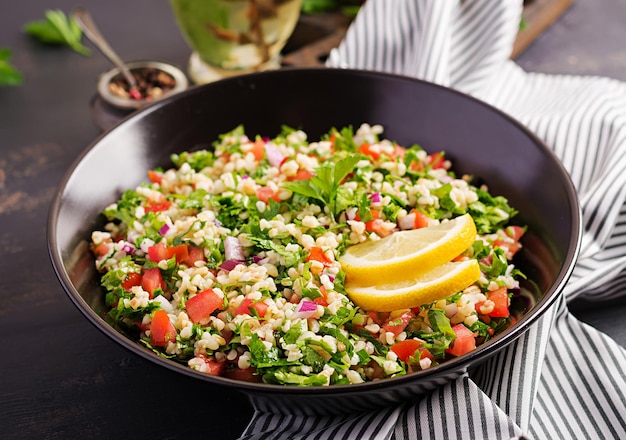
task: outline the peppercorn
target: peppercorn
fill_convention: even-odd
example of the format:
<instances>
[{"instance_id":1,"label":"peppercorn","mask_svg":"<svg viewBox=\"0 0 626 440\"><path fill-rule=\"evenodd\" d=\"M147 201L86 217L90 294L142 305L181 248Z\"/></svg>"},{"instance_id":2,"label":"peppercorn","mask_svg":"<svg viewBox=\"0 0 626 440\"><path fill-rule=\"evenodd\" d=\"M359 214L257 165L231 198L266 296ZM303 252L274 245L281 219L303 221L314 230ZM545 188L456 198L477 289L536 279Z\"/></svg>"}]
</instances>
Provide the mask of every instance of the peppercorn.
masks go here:
<instances>
[{"instance_id":1,"label":"peppercorn","mask_svg":"<svg viewBox=\"0 0 626 440\"><path fill-rule=\"evenodd\" d=\"M143 67L139 68L131 69L131 73L137 81L137 90L131 90L128 83L121 73L112 78L108 86L109 90L112 94L121 98L126 98L139 100L143 99L148 101L160 98L176 86L176 79L168 73L153 67Z\"/></svg>"}]
</instances>

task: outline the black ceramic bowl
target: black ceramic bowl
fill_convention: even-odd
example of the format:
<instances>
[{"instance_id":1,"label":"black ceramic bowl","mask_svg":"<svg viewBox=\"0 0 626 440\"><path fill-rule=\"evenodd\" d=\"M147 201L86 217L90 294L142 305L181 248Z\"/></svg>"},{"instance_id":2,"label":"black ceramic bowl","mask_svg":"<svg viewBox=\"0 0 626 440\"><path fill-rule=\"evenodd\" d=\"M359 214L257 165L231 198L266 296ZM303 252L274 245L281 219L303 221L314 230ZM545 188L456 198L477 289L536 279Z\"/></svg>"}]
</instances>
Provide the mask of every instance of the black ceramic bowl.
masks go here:
<instances>
[{"instance_id":1,"label":"black ceramic bowl","mask_svg":"<svg viewBox=\"0 0 626 440\"><path fill-rule=\"evenodd\" d=\"M412 399L441 385L480 364L523 334L560 295L574 265L580 242L580 213L575 190L566 172L552 152L528 130L501 112L470 97L443 87L409 78L370 72L321 68L280 70L237 77L194 88L158 102L128 118L93 143L75 162L60 185L49 219L49 252L60 282L75 305L102 332L128 349L149 361L205 382L248 394L258 404L275 411L312 413L356 410ZM247 133L274 136L285 125L304 129L312 140L332 128L365 123L384 125L385 137L406 145L418 143L427 149L444 150L458 172L482 177L493 193L505 196L520 213L516 221L530 227L523 240L524 248L515 262L531 279L526 288L537 301L529 309L519 305L521 317L517 323L497 337L468 354L424 371L401 377L357 385L305 388L240 382L196 372L187 367L162 358L113 328L105 320L104 294L87 245L91 231L102 226L101 210L120 196L123 191L144 181L148 168L169 167L171 153L210 146L217 136L243 123Z\"/></svg>"}]
</instances>

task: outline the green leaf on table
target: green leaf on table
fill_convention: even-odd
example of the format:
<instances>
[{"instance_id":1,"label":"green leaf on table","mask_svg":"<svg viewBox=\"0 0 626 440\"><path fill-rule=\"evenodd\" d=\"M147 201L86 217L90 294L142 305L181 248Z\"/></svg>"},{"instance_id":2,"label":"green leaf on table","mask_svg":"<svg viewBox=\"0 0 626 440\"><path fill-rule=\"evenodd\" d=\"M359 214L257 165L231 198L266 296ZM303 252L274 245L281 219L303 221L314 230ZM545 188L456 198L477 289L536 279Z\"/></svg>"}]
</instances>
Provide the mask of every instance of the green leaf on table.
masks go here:
<instances>
[{"instance_id":1,"label":"green leaf on table","mask_svg":"<svg viewBox=\"0 0 626 440\"><path fill-rule=\"evenodd\" d=\"M45 20L32 21L25 25L24 30L29 34L37 38L42 42L50 44L66 44L73 50L83 55L89 55L91 50L81 43L82 31L77 22L71 17L66 16L61 10L47 10L45 14Z\"/></svg>"},{"instance_id":2,"label":"green leaf on table","mask_svg":"<svg viewBox=\"0 0 626 440\"><path fill-rule=\"evenodd\" d=\"M23 78L20 72L10 63L11 53L9 49L4 48L0 48L0 85L17 85L22 84Z\"/></svg>"}]
</instances>

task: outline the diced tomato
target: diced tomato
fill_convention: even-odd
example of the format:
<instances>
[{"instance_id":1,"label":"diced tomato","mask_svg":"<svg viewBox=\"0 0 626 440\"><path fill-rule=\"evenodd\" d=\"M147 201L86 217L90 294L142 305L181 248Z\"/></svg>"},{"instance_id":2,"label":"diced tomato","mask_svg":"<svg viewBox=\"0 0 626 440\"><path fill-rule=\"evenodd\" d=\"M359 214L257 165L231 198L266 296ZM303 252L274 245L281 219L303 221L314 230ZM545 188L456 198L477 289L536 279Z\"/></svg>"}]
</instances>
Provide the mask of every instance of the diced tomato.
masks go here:
<instances>
[{"instance_id":1,"label":"diced tomato","mask_svg":"<svg viewBox=\"0 0 626 440\"><path fill-rule=\"evenodd\" d=\"M171 201L165 200L160 201L148 200L144 206L144 210L147 212L161 212L167 210L171 205Z\"/></svg>"},{"instance_id":2,"label":"diced tomato","mask_svg":"<svg viewBox=\"0 0 626 440\"><path fill-rule=\"evenodd\" d=\"M160 288L163 290L165 286L160 269L158 268L153 268L149 269L144 269L142 276L141 283L142 288L150 294L151 300L154 296L154 291Z\"/></svg>"},{"instance_id":3,"label":"diced tomato","mask_svg":"<svg viewBox=\"0 0 626 440\"><path fill-rule=\"evenodd\" d=\"M150 329L150 324L145 324L141 321L137 321L139 322L135 322L134 324L140 331L144 332Z\"/></svg>"},{"instance_id":4,"label":"diced tomato","mask_svg":"<svg viewBox=\"0 0 626 440\"><path fill-rule=\"evenodd\" d=\"M396 158L398 157L403 158L406 152L406 149L399 145L395 145L394 153L393 154L392 158Z\"/></svg>"},{"instance_id":5,"label":"diced tomato","mask_svg":"<svg viewBox=\"0 0 626 440\"><path fill-rule=\"evenodd\" d=\"M260 301L257 301L250 306L257 311L259 317L264 317L266 314L268 309L268 305L264 302Z\"/></svg>"},{"instance_id":6,"label":"diced tomato","mask_svg":"<svg viewBox=\"0 0 626 440\"><path fill-rule=\"evenodd\" d=\"M369 311L368 313L368 317L375 323L379 325L384 325L382 324L389 320L389 312L385 312Z\"/></svg>"},{"instance_id":7,"label":"diced tomato","mask_svg":"<svg viewBox=\"0 0 626 440\"><path fill-rule=\"evenodd\" d=\"M277 193L272 188L265 186L257 189L256 194L257 198L267 204L269 203L269 199L271 199L277 202L281 201Z\"/></svg>"},{"instance_id":8,"label":"diced tomato","mask_svg":"<svg viewBox=\"0 0 626 440\"><path fill-rule=\"evenodd\" d=\"M264 141L260 139L255 141L253 147L251 151L254 156L256 161L261 161L265 156L265 143Z\"/></svg>"},{"instance_id":9,"label":"diced tomato","mask_svg":"<svg viewBox=\"0 0 626 440\"><path fill-rule=\"evenodd\" d=\"M328 267L332 266L332 261L324 252L321 248L316 246L310 249L309 254L306 258L306 262L315 261L320 262L324 267Z\"/></svg>"},{"instance_id":10,"label":"diced tomato","mask_svg":"<svg viewBox=\"0 0 626 440\"><path fill-rule=\"evenodd\" d=\"M431 360L431 362L435 361L434 357L426 347L423 342L413 339L409 339L395 343L390 348L398 357L398 358L408 365L411 357L415 358L417 361L427 358Z\"/></svg>"},{"instance_id":11,"label":"diced tomato","mask_svg":"<svg viewBox=\"0 0 626 440\"><path fill-rule=\"evenodd\" d=\"M427 358L431 360L431 362L434 362L435 360L434 356L432 354L425 346L421 346L419 349L420 353L420 355L419 359L421 360L425 358Z\"/></svg>"},{"instance_id":12,"label":"diced tomato","mask_svg":"<svg viewBox=\"0 0 626 440\"><path fill-rule=\"evenodd\" d=\"M124 289L128 291L133 287L136 286L141 285L142 280L142 276L140 273L136 272L130 272L126 274L125 278L122 282L121 284Z\"/></svg>"},{"instance_id":13,"label":"diced tomato","mask_svg":"<svg viewBox=\"0 0 626 440\"><path fill-rule=\"evenodd\" d=\"M495 303L493 311L487 315L493 317L508 317L510 313L509 312L509 300L508 291L506 287L502 287L494 291L489 292L488 299Z\"/></svg>"},{"instance_id":14,"label":"diced tomato","mask_svg":"<svg viewBox=\"0 0 626 440\"><path fill-rule=\"evenodd\" d=\"M334 148L335 140L337 136L337 132L333 132L330 136L328 140L331 144L331 149L334 150Z\"/></svg>"},{"instance_id":15,"label":"diced tomato","mask_svg":"<svg viewBox=\"0 0 626 440\"><path fill-rule=\"evenodd\" d=\"M221 308L223 304L223 299L218 296L211 288L203 291L190 298L186 302L186 310L188 315L192 322L197 323L204 319L208 318L216 310Z\"/></svg>"},{"instance_id":16,"label":"diced tomato","mask_svg":"<svg viewBox=\"0 0 626 440\"><path fill-rule=\"evenodd\" d=\"M187 245L183 244L179 244L181 245L170 246L166 248L167 255L168 259L175 257L176 261L179 263L183 261L187 258L189 254Z\"/></svg>"},{"instance_id":17,"label":"diced tomato","mask_svg":"<svg viewBox=\"0 0 626 440\"><path fill-rule=\"evenodd\" d=\"M106 241L101 243L92 249L92 251L97 258L99 258L109 253L110 248L111 244L111 241Z\"/></svg>"},{"instance_id":18,"label":"diced tomato","mask_svg":"<svg viewBox=\"0 0 626 440\"><path fill-rule=\"evenodd\" d=\"M386 332L390 332L397 336L405 329L408 324L415 316L413 312L408 310L400 314L389 319L382 327Z\"/></svg>"},{"instance_id":19,"label":"diced tomato","mask_svg":"<svg viewBox=\"0 0 626 440\"><path fill-rule=\"evenodd\" d=\"M474 333L469 330L464 324L460 323L452 327L452 329L455 333L456 337L451 347L446 350L446 352L454 356L461 356L475 349L476 347L476 342L475 338Z\"/></svg>"},{"instance_id":20,"label":"diced tomato","mask_svg":"<svg viewBox=\"0 0 626 440\"><path fill-rule=\"evenodd\" d=\"M397 342L389 348L397 355L399 359L406 363L408 363L409 358L415 355L415 353L423 343L414 339L408 339L403 341Z\"/></svg>"},{"instance_id":21,"label":"diced tomato","mask_svg":"<svg viewBox=\"0 0 626 440\"><path fill-rule=\"evenodd\" d=\"M324 286L322 285L318 287L322 295L322 296L313 299L313 302L324 307L326 307L329 305L328 300L328 294Z\"/></svg>"},{"instance_id":22,"label":"diced tomato","mask_svg":"<svg viewBox=\"0 0 626 440\"><path fill-rule=\"evenodd\" d=\"M424 171L425 167L423 163L421 161L417 160L414 160L410 163L409 168L410 170L414 172L420 172Z\"/></svg>"},{"instance_id":23,"label":"diced tomato","mask_svg":"<svg viewBox=\"0 0 626 440\"><path fill-rule=\"evenodd\" d=\"M444 153L442 152L438 152L440 153L434 153L428 156L428 162L430 166L434 169L444 168L445 160Z\"/></svg>"},{"instance_id":24,"label":"diced tomato","mask_svg":"<svg viewBox=\"0 0 626 440\"><path fill-rule=\"evenodd\" d=\"M208 368L207 374L218 376L223 376L226 370L227 362L219 362L213 358L203 354L199 354L195 357L202 359Z\"/></svg>"},{"instance_id":25,"label":"diced tomato","mask_svg":"<svg viewBox=\"0 0 626 440\"><path fill-rule=\"evenodd\" d=\"M148 248L148 259L154 262L158 262L167 258L166 244L164 242L160 242Z\"/></svg>"},{"instance_id":26,"label":"diced tomato","mask_svg":"<svg viewBox=\"0 0 626 440\"><path fill-rule=\"evenodd\" d=\"M384 226L384 220L380 219L381 212L373 208L370 212L372 219L366 222L365 223L365 227L368 232L373 232L377 234L382 237L384 237L391 234L393 232ZM358 221L360 220L358 213L354 219Z\"/></svg>"},{"instance_id":27,"label":"diced tomato","mask_svg":"<svg viewBox=\"0 0 626 440\"><path fill-rule=\"evenodd\" d=\"M163 176L163 172L158 172L154 170L149 170L148 173L149 180L153 183L160 184L162 180Z\"/></svg>"},{"instance_id":28,"label":"diced tomato","mask_svg":"<svg viewBox=\"0 0 626 440\"><path fill-rule=\"evenodd\" d=\"M516 241L519 241L524 234L526 230L522 227L514 225L510 225L512 226L508 226L505 230L506 235Z\"/></svg>"},{"instance_id":29,"label":"diced tomato","mask_svg":"<svg viewBox=\"0 0 626 440\"><path fill-rule=\"evenodd\" d=\"M254 312L251 310L255 310L257 315L260 317L264 317L267 311L268 306L265 302L261 301L254 301L249 298L245 298L242 302L237 308L235 312L236 315L240 315L247 314L253 316Z\"/></svg>"},{"instance_id":30,"label":"diced tomato","mask_svg":"<svg viewBox=\"0 0 626 440\"><path fill-rule=\"evenodd\" d=\"M493 246L502 248L505 252L508 258L512 258L522 247L519 241L525 232L524 228L517 226L513 225L506 228L504 232L509 237L513 240L513 242L502 240L494 240Z\"/></svg>"},{"instance_id":31,"label":"diced tomato","mask_svg":"<svg viewBox=\"0 0 626 440\"><path fill-rule=\"evenodd\" d=\"M253 366L245 369L237 368L236 367L232 369L225 369L224 376L231 379L249 382L260 382L260 377L257 375L255 375L256 370Z\"/></svg>"},{"instance_id":32,"label":"diced tomato","mask_svg":"<svg viewBox=\"0 0 626 440\"><path fill-rule=\"evenodd\" d=\"M188 249L187 245L183 244L168 247L164 242L160 242L148 248L148 257L151 261L158 262L162 260L168 260L173 257L176 257L176 262L181 262L185 260L188 256Z\"/></svg>"},{"instance_id":33,"label":"diced tomato","mask_svg":"<svg viewBox=\"0 0 626 440\"><path fill-rule=\"evenodd\" d=\"M188 256L184 260L180 261L190 267L195 265L196 262L201 261L206 261L203 248L198 247L190 245L188 248Z\"/></svg>"},{"instance_id":34,"label":"diced tomato","mask_svg":"<svg viewBox=\"0 0 626 440\"><path fill-rule=\"evenodd\" d=\"M380 214L380 211L375 209L370 209L370 214L371 218L369 221L375 220L379 218ZM357 212L354 219L357 221L362 221L359 213Z\"/></svg>"},{"instance_id":35,"label":"diced tomato","mask_svg":"<svg viewBox=\"0 0 626 440\"><path fill-rule=\"evenodd\" d=\"M498 247L504 250L507 258L512 258L521 248L520 242L513 242L513 243L502 240L494 240L493 247Z\"/></svg>"},{"instance_id":36,"label":"diced tomato","mask_svg":"<svg viewBox=\"0 0 626 440\"><path fill-rule=\"evenodd\" d=\"M385 237L391 234L393 231L385 227L385 222L381 219L378 219L366 222L366 231L375 233L381 237Z\"/></svg>"},{"instance_id":37,"label":"diced tomato","mask_svg":"<svg viewBox=\"0 0 626 440\"><path fill-rule=\"evenodd\" d=\"M358 153L369 156L374 160L378 160L380 156L380 152L375 149L374 149L372 145L366 142L365 142L358 148Z\"/></svg>"},{"instance_id":38,"label":"diced tomato","mask_svg":"<svg viewBox=\"0 0 626 440\"><path fill-rule=\"evenodd\" d=\"M375 161L379 159L381 155L388 157L392 159L399 157L403 157L406 151L403 147L399 145L395 145L393 153L384 152L380 151L379 147L370 144L365 142L359 147L358 152L365 155L370 157Z\"/></svg>"},{"instance_id":39,"label":"diced tomato","mask_svg":"<svg viewBox=\"0 0 626 440\"><path fill-rule=\"evenodd\" d=\"M150 342L152 346L159 347L167 346L168 342L176 342L176 330L165 311L160 309L155 312L152 318L152 321L150 325Z\"/></svg>"},{"instance_id":40,"label":"diced tomato","mask_svg":"<svg viewBox=\"0 0 626 440\"><path fill-rule=\"evenodd\" d=\"M287 179L289 181L306 180L310 180L314 175L311 171L304 169L300 169L296 172L296 176L292 176Z\"/></svg>"},{"instance_id":41,"label":"diced tomato","mask_svg":"<svg viewBox=\"0 0 626 440\"><path fill-rule=\"evenodd\" d=\"M411 212L415 215L414 224L414 229L424 228L429 226L429 217L423 213L414 209Z\"/></svg>"}]
</instances>

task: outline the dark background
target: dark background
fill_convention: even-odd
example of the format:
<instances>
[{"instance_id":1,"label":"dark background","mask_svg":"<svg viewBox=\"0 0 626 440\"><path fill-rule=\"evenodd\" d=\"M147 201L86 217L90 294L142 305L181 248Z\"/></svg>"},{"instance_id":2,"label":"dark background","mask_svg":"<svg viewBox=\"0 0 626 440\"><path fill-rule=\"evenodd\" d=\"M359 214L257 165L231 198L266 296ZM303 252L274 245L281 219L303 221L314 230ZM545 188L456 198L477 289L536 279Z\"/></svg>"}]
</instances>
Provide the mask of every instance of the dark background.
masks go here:
<instances>
[{"instance_id":1,"label":"dark background","mask_svg":"<svg viewBox=\"0 0 626 440\"><path fill-rule=\"evenodd\" d=\"M94 49L88 58L61 47L44 46L21 31L26 22L43 18L45 9L59 8L68 13L77 3L67 0L48 1L22 0L5 3L0 14L0 46L13 50L12 64L24 74L24 84L16 87L0 87L0 331L0 438L8 439L51 438L133 439L193 437L235 439L245 426L252 410L244 399L152 365L130 354L98 332L71 303L59 284L49 261L46 244L46 224L49 206L60 180L77 155L101 133L91 113L97 75L110 67L107 60ZM516 61L528 71L600 75L626 80L626 25L626 3L621 0L576 0L566 13L532 44ZM167 61L184 69L190 52L177 29L168 2L149 0L110 1L105 2L85 1L81 4L90 10L100 28L124 60L153 59ZM580 304L575 308L577 316L605 331L626 347L626 326L622 317L626 311L626 302L610 304Z\"/></svg>"}]
</instances>

